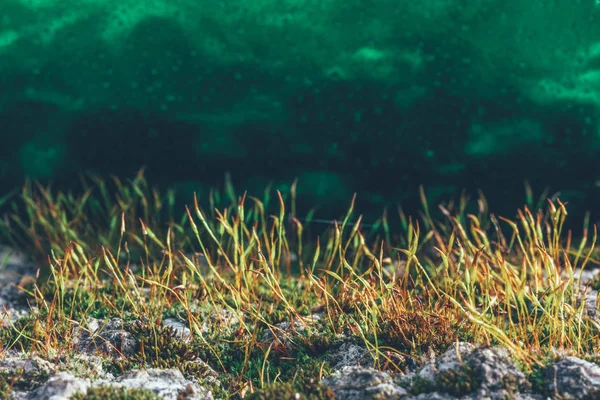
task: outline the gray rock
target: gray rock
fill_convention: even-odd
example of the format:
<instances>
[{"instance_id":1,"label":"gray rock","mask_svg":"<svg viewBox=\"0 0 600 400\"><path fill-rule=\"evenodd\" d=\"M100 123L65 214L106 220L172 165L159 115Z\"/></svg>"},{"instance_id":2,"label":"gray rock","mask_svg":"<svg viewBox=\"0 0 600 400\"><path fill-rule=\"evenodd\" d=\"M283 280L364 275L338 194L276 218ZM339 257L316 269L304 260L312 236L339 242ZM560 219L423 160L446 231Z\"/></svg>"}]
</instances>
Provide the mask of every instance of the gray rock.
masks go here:
<instances>
[{"instance_id":1,"label":"gray rock","mask_svg":"<svg viewBox=\"0 0 600 400\"><path fill-rule=\"evenodd\" d=\"M456 400L457 398L451 395L444 393L434 392L432 393L423 393L417 396L407 398L406 400Z\"/></svg>"},{"instance_id":2,"label":"gray rock","mask_svg":"<svg viewBox=\"0 0 600 400\"><path fill-rule=\"evenodd\" d=\"M67 372L59 372L51 377L47 382L27 396L27 399L34 400L68 400L75 394L78 392L86 392L91 385L91 381L88 379L84 379L78 378Z\"/></svg>"},{"instance_id":3,"label":"gray rock","mask_svg":"<svg viewBox=\"0 0 600 400\"><path fill-rule=\"evenodd\" d=\"M30 375L50 375L55 370L55 366L51 363L37 356L22 357L20 353L10 351L0 362L0 372L14 372L22 369L26 377Z\"/></svg>"},{"instance_id":4,"label":"gray rock","mask_svg":"<svg viewBox=\"0 0 600 400\"><path fill-rule=\"evenodd\" d=\"M88 318L88 327L76 326L75 339L76 349L83 352L91 352L98 351L116 358L123 357L129 357L136 351L137 342L131 333L124 330L122 320L118 318L114 318L104 325L100 321L93 318Z\"/></svg>"},{"instance_id":5,"label":"gray rock","mask_svg":"<svg viewBox=\"0 0 600 400\"><path fill-rule=\"evenodd\" d=\"M176 400L180 392L185 391L188 395L187 399L192 400L213 400L212 392L200 386L196 383L186 379L179 370L173 369L166 370L156 369L141 370L131 371L117 378L112 384L115 386L123 386L129 388L142 388L150 390L167 400L171 399Z\"/></svg>"},{"instance_id":6,"label":"gray rock","mask_svg":"<svg viewBox=\"0 0 600 400\"><path fill-rule=\"evenodd\" d=\"M177 337L183 341L188 342L191 338L191 332L189 328L182 322L173 318L166 318L163 322L164 326L173 328Z\"/></svg>"},{"instance_id":7,"label":"gray rock","mask_svg":"<svg viewBox=\"0 0 600 400\"><path fill-rule=\"evenodd\" d=\"M366 348L351 342L344 342L340 347L334 350L328 355L327 359L334 370L338 370L348 366L367 366L372 363L373 359L369 354Z\"/></svg>"},{"instance_id":8,"label":"gray rock","mask_svg":"<svg viewBox=\"0 0 600 400\"><path fill-rule=\"evenodd\" d=\"M167 400L176 400L181 392L185 392L188 400L213 400L212 392L192 381L185 379L179 370L171 369L167 370L153 369L131 371L115 379L103 379L92 381L88 378L79 378L67 372L60 372L52 376L46 383L27 395L19 394L18 399L37 400L68 400L77 392L87 393L88 389L92 387L112 386L130 388L143 388L151 391Z\"/></svg>"},{"instance_id":9,"label":"gray rock","mask_svg":"<svg viewBox=\"0 0 600 400\"><path fill-rule=\"evenodd\" d=\"M424 385L442 394L444 393L461 398L483 399L481 398L497 399L512 398L522 391L528 390L530 385L525 376L510 359L508 352L501 348L478 348L466 343L459 343L458 348L455 344L432 362L423 367L417 374L418 380L413 379L412 386L413 391Z\"/></svg>"},{"instance_id":10,"label":"gray rock","mask_svg":"<svg viewBox=\"0 0 600 400\"><path fill-rule=\"evenodd\" d=\"M549 392L558 394L563 399L596 399L600 398L600 366L590 362L574 357L565 357L549 368L547 372L547 378L549 382Z\"/></svg>"},{"instance_id":11,"label":"gray rock","mask_svg":"<svg viewBox=\"0 0 600 400\"><path fill-rule=\"evenodd\" d=\"M408 394L406 390L395 383L389 374L374 369L357 366L347 366L323 379L321 383L331 388L335 394L337 400L347 400L376 399L380 400L391 399L397 399Z\"/></svg>"}]
</instances>

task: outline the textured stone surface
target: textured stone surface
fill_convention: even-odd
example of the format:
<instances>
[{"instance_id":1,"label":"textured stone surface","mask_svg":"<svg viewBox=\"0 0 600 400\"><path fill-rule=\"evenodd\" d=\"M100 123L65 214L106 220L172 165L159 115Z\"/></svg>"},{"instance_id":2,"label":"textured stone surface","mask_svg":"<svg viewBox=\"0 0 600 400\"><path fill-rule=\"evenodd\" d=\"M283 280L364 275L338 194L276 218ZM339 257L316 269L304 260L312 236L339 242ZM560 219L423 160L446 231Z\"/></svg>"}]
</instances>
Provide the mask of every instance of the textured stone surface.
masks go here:
<instances>
[{"instance_id":1,"label":"textured stone surface","mask_svg":"<svg viewBox=\"0 0 600 400\"><path fill-rule=\"evenodd\" d=\"M118 318L113 318L105 324L101 321L93 318L88 318L88 327L76 327L79 336L76 342L77 349L80 351L91 352L98 351L109 355L113 357L128 357L134 353L136 346L136 341L132 334L123 329L123 321Z\"/></svg>"},{"instance_id":2,"label":"textured stone surface","mask_svg":"<svg viewBox=\"0 0 600 400\"><path fill-rule=\"evenodd\" d=\"M173 328L177 337L186 342L191 339L191 333L189 328L182 322L178 320L171 318L166 318L163 322L164 326Z\"/></svg>"},{"instance_id":3,"label":"textured stone surface","mask_svg":"<svg viewBox=\"0 0 600 400\"><path fill-rule=\"evenodd\" d=\"M78 378L67 372L59 372L51 377L46 383L27 396L27 399L50 400L67 400L77 392L86 392L91 385L91 382L88 378L84 379Z\"/></svg>"},{"instance_id":4,"label":"textured stone surface","mask_svg":"<svg viewBox=\"0 0 600 400\"><path fill-rule=\"evenodd\" d=\"M407 391L403 388L395 383L390 375L386 373L378 371L372 368L368 368L357 366L345 367L322 380L322 384L331 387L336 395L336 399L343 400L352 400L371 399L376 400L395 399L407 395Z\"/></svg>"},{"instance_id":5,"label":"textured stone surface","mask_svg":"<svg viewBox=\"0 0 600 400\"><path fill-rule=\"evenodd\" d=\"M348 366L369 366L373 361L365 347L349 342L344 342L343 344L329 354L327 358L334 370L339 370Z\"/></svg>"},{"instance_id":6,"label":"textured stone surface","mask_svg":"<svg viewBox=\"0 0 600 400\"><path fill-rule=\"evenodd\" d=\"M0 372L17 373L21 378L19 387L13 389L11 399L16 400L67 400L76 392L86 392L89 387L111 385L132 388L143 388L151 390L158 395L168 399L175 400L180 392L185 391L189 400L209 400L213 398L212 393L208 390L197 384L194 380L186 379L179 370L173 369L162 370L158 369L136 370L128 372L116 378L111 374L104 371L99 357L82 354L53 363L36 356L25 357L16 351L8 351L0 362ZM218 385L215 372L210 369L204 381Z\"/></svg>"},{"instance_id":7,"label":"textured stone surface","mask_svg":"<svg viewBox=\"0 0 600 400\"><path fill-rule=\"evenodd\" d=\"M525 377L511 361L506 350L499 348L479 348L466 343L459 343L458 348L455 344L442 354L416 371L401 375L394 375L363 366L344 366L323 380L323 384L330 386L340 399L350 399L371 398L419 400L452 400L459 399L464 400L487 399L499 400L507 398L526 400L542 399L541 397L527 392L530 386ZM358 355L363 352L348 344L339 348ZM356 361L361 358L347 357ZM469 386L463 385L466 381L470 381Z\"/></svg>"},{"instance_id":8,"label":"textured stone surface","mask_svg":"<svg viewBox=\"0 0 600 400\"><path fill-rule=\"evenodd\" d=\"M459 343L458 347L453 345L444 353L422 368L417 375L420 380L427 382L434 391L475 398L485 398L500 399L509 397L528 389L530 385L524 375L510 359L507 350L500 348L478 348L466 343ZM469 380L469 387L464 386L458 387L453 383ZM417 381L413 380L413 388Z\"/></svg>"},{"instance_id":9,"label":"textured stone surface","mask_svg":"<svg viewBox=\"0 0 600 400\"><path fill-rule=\"evenodd\" d=\"M549 384L549 393L556 393L566 399L596 399L600 398L600 367L596 364L574 357L565 357L548 369L547 377Z\"/></svg>"},{"instance_id":10,"label":"textured stone surface","mask_svg":"<svg viewBox=\"0 0 600 400\"><path fill-rule=\"evenodd\" d=\"M188 400L209 400L213 399L211 392L203 388L196 383L184 378L180 371L171 369L169 370L149 369L140 371L131 371L115 379L110 380L102 379L93 381L88 378L79 378L68 372L60 372L55 374L45 383L29 394L22 393L15 397L22 399L31 400L37 399L42 400L67 400L73 395L78 392L86 393L90 387L111 385L119 387L148 389L167 400L176 400L181 392L185 392Z\"/></svg>"},{"instance_id":11,"label":"textured stone surface","mask_svg":"<svg viewBox=\"0 0 600 400\"><path fill-rule=\"evenodd\" d=\"M175 400L180 392L185 391L188 393L187 399L192 400L208 400L213 398L211 392L203 388L197 384L185 378L179 370L172 369L168 370L151 369L140 371L131 371L115 379L112 384L118 386L124 386L130 388L142 388L151 390L158 395L163 397L167 400L171 399Z\"/></svg>"}]
</instances>

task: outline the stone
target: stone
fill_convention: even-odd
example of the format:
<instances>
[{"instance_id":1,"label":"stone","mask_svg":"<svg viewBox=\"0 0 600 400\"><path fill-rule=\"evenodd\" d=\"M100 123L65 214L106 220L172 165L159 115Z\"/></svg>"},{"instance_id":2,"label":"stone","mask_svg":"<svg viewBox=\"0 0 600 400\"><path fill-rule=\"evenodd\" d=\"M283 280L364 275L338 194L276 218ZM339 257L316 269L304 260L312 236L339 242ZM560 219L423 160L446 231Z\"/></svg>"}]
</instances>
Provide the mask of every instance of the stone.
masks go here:
<instances>
[{"instance_id":1,"label":"stone","mask_svg":"<svg viewBox=\"0 0 600 400\"><path fill-rule=\"evenodd\" d=\"M574 357L565 357L547 369L546 377L549 383L549 392L558 394L563 399L595 399L600 398L600 367L596 364Z\"/></svg>"},{"instance_id":2,"label":"stone","mask_svg":"<svg viewBox=\"0 0 600 400\"><path fill-rule=\"evenodd\" d=\"M130 389L139 388L150 390L166 400L176 400L180 394L185 393L187 400L213 400L212 392L200 386L196 383L183 377L179 370L171 369L166 370L154 369L131 371L115 379L100 379L92 381L88 378L77 377L68 372L60 372L50 377L47 382L28 394L21 393L14 397L30 400L69 400L77 391L85 394L90 387L112 386L119 387L125 387Z\"/></svg>"},{"instance_id":3,"label":"stone","mask_svg":"<svg viewBox=\"0 0 600 400\"><path fill-rule=\"evenodd\" d=\"M467 343L460 343L450 346L447 351L423 367L416 375L417 379L412 380L412 391L418 391L424 387L426 391L443 393L462 398L464 396L475 399L483 398L498 399L515 397L517 393L529 390L530 385L525 376L510 359L507 349L497 347L493 348L477 348Z\"/></svg>"},{"instance_id":4,"label":"stone","mask_svg":"<svg viewBox=\"0 0 600 400\"><path fill-rule=\"evenodd\" d=\"M173 318L166 318L163 322L164 326L173 328L177 337L182 340L186 342L190 341L191 337L191 332L189 328L182 322Z\"/></svg>"},{"instance_id":5,"label":"stone","mask_svg":"<svg viewBox=\"0 0 600 400\"><path fill-rule=\"evenodd\" d=\"M33 400L67 400L78 392L86 392L91 385L91 382L88 378L84 379L78 378L68 372L59 372L51 377L48 381L30 394L27 398Z\"/></svg>"},{"instance_id":6,"label":"stone","mask_svg":"<svg viewBox=\"0 0 600 400\"><path fill-rule=\"evenodd\" d=\"M76 347L79 351L88 352L98 351L109 355L116 358L123 357L128 357L134 354L137 344L136 340L131 333L124 330L122 320L118 318L113 318L104 325L99 320L92 318L88 318L88 327L75 327L77 335L75 341Z\"/></svg>"},{"instance_id":7,"label":"stone","mask_svg":"<svg viewBox=\"0 0 600 400\"><path fill-rule=\"evenodd\" d=\"M340 370L345 367L350 366L367 366L373 362L366 348L351 342L345 342L340 346L331 352L327 357L328 360L334 370Z\"/></svg>"},{"instance_id":8,"label":"stone","mask_svg":"<svg viewBox=\"0 0 600 400\"><path fill-rule=\"evenodd\" d=\"M397 399L408 394L407 390L396 384L388 373L382 372L372 368L367 368L359 366L347 366L323 379L321 383L331 388L334 392L337 400L352 400L371 399L376 400Z\"/></svg>"},{"instance_id":9,"label":"stone","mask_svg":"<svg viewBox=\"0 0 600 400\"><path fill-rule=\"evenodd\" d=\"M185 391L187 395L186 399L191 400L212 400L213 398L211 391L201 387L196 383L185 378L179 370L173 369L164 370L158 369L141 370L131 371L115 379L113 385L118 386L124 386L128 388L142 388L151 390L156 394L163 397L166 400L176 400L180 392Z\"/></svg>"}]
</instances>

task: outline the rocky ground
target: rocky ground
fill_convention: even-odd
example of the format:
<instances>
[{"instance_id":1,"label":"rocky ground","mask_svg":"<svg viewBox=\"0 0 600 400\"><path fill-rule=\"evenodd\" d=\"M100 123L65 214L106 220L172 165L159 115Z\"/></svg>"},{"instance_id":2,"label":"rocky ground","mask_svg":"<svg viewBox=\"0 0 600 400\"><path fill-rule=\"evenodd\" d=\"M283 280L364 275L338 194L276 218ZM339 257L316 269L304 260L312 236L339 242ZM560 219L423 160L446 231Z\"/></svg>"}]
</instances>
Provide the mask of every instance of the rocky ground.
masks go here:
<instances>
[{"instance_id":1,"label":"rocky ground","mask_svg":"<svg viewBox=\"0 0 600 400\"><path fill-rule=\"evenodd\" d=\"M600 365L575 357L557 355L554 362L527 375L523 373L511 359L506 348L479 347L466 343L456 343L441 354L431 354L427 359L417 360L410 359L396 360L405 367L404 375L375 369L368 350L359 343L349 339L329 349L325 356L335 371L322 379L321 383L332 389L337 399L350 400L357 399L435 399L440 400L463 399L600 399ZM13 349L4 351L0 357L0 376L20 375L19 381L12 381L9 398L23 400L32 399L49 400L70 399L78 393L79 398L95 389L120 388L150 390L157 398L172 399L210 399L217 398L210 390L187 378L177 369L152 369L131 371L117 377L104 370L101 358L94 354L98 347L111 357L128 357L136 343L135 337L124 328L123 322L117 318L106 321L89 318L87 326L75 326L75 357L58 354L42 358L38 355L22 354ZM36 267L27 263L23 256L11 255L5 250L0 253L0 260L5 260L0 275L0 303L3 309L2 322L5 326L28 314L29 308L16 287L22 280L33 279ZM183 341L187 340L190 332L186 325L174 319L166 319L165 324L172 326ZM205 381L219 386L218 374L201 360L195 360L207 369ZM294 329L293 324L283 323L277 327L291 335L301 332L303 324ZM586 300L590 313L595 312L596 291L591 291ZM265 335L262 340L273 340L272 335ZM582 282L592 276L587 271ZM316 313L312 319L321 318ZM229 316L233 325L235 317Z\"/></svg>"}]
</instances>

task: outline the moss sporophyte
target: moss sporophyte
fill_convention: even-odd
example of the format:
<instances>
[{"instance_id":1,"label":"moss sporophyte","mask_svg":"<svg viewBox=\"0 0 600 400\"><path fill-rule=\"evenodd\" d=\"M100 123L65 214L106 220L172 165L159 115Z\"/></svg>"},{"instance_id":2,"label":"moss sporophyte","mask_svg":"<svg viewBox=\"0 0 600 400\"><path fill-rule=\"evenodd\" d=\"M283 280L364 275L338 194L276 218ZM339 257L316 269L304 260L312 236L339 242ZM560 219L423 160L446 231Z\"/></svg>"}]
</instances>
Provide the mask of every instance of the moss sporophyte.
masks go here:
<instances>
[{"instance_id":1,"label":"moss sporophyte","mask_svg":"<svg viewBox=\"0 0 600 400\"><path fill-rule=\"evenodd\" d=\"M366 224L354 214L353 199L346 214L331 224L312 224L312 215L296 215L296 185L287 193L265 191L264 197L237 196L230 182L204 199L195 198L179 214L174 208L176 194L152 189L141 173L125 182L115 178L110 182L94 177L86 178L80 194L58 192L29 181L14 199L12 211L1 220L2 239L36 259L41 269L36 280L20 286L32 309L30 314L0 329L0 342L4 350L17 349L47 357L78 352L76 328L89 326L91 318L105 324L117 317L135 342L130 354L97 346L105 368L116 375L138 368L177 368L186 376L207 386L220 397L266 399L284 393L309 399L333 398L329 389L318 385L324 375L331 372L330 353L344 341L355 341L366 348L373 367L399 373L406 372L406 359L420 360L428 352L438 353L457 341L505 346L525 370L534 371L551 349L563 349L575 355L597 352L600 341L599 326L582 300L589 289L581 277L582 270L598 263L597 232L586 219L582 234L562 231L568 210L559 199L549 200L544 208L523 207L513 219L491 214L482 195L475 199L475 212L467 213L471 200L465 195L439 206L440 216L434 216L423 193L421 213L416 217L385 212L379 220ZM471 389L456 383L459 377L449 376L442 379L446 392L461 393ZM187 329L186 340L164 324L167 319L181 322ZM130 398L151 398L151 394L139 392ZM97 389L87 397L100 396L105 389ZM3 376L4 383L18 381ZM469 375L468 367L458 373Z\"/></svg>"}]
</instances>

